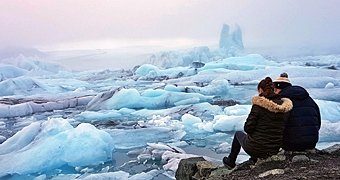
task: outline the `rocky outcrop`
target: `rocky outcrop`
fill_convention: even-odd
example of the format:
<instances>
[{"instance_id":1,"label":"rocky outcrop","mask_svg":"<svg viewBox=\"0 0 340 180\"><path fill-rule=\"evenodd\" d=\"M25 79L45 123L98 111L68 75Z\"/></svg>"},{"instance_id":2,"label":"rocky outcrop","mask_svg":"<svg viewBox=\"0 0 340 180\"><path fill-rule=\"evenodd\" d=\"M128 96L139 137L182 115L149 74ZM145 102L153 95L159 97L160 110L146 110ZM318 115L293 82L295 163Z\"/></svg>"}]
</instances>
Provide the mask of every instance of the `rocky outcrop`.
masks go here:
<instances>
[{"instance_id":1,"label":"rocky outcrop","mask_svg":"<svg viewBox=\"0 0 340 180\"><path fill-rule=\"evenodd\" d=\"M338 144L322 150L317 150L317 149L299 152L286 151L282 150L276 155L269 157L266 159L260 159L255 163L249 160L237 165L234 169L230 170L222 166L218 166L201 158L194 158L184 159L179 163L179 167L176 173L176 179L180 180L185 179L187 180L192 179L207 179L211 180L230 179L298 179L340 179L340 145ZM191 170L189 174L188 168Z\"/></svg>"},{"instance_id":2,"label":"rocky outcrop","mask_svg":"<svg viewBox=\"0 0 340 180\"><path fill-rule=\"evenodd\" d=\"M195 158L190 158L181 160L180 163L176 172L176 179L187 180L191 180L195 174L199 171L197 167L198 162L208 162L202 157L193 157Z\"/></svg>"}]
</instances>

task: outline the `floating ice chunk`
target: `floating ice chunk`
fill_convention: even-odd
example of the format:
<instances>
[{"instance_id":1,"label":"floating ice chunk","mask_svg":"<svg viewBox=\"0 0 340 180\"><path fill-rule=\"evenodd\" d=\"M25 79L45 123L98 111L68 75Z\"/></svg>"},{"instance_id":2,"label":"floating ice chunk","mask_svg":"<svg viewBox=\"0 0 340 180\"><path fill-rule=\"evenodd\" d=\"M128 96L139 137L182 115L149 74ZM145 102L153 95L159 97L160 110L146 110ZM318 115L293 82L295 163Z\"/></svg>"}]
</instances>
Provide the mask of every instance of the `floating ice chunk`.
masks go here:
<instances>
[{"instance_id":1,"label":"floating ice chunk","mask_svg":"<svg viewBox=\"0 0 340 180\"><path fill-rule=\"evenodd\" d=\"M172 123L171 121L171 117L169 117L171 116L161 117L157 115L153 115L152 120L150 120L146 123L149 125L154 126L159 126L164 127Z\"/></svg>"},{"instance_id":2,"label":"floating ice chunk","mask_svg":"<svg viewBox=\"0 0 340 180\"><path fill-rule=\"evenodd\" d=\"M336 85L340 85L340 80L332 75L330 71L330 74L323 76L314 76L316 75L309 77L291 77L290 79L293 84L297 84L302 86L305 88L332 88ZM326 70L322 70L315 68L313 68L313 70L309 70L319 73L324 73L322 72ZM300 71L305 71L306 69L300 69ZM312 69L312 68L308 68L308 69ZM330 87L327 87L328 86Z\"/></svg>"},{"instance_id":3,"label":"floating ice chunk","mask_svg":"<svg viewBox=\"0 0 340 180\"><path fill-rule=\"evenodd\" d=\"M152 170L148 172L144 172L136 174L128 178L128 180L142 180L140 179L147 180L151 180L162 172L163 171L160 171L155 169L153 170Z\"/></svg>"},{"instance_id":4,"label":"floating ice chunk","mask_svg":"<svg viewBox=\"0 0 340 180\"><path fill-rule=\"evenodd\" d=\"M204 118L213 119L213 114L223 114L222 108L220 106L216 105L212 105L209 103L205 102L203 103L193 104L177 106L175 107L165 109L155 110L145 109L139 110L133 113L133 115L146 118L151 117L154 115L159 115L165 117L165 116L169 116L175 119L180 119L182 115L186 114L184 113L189 113L195 116L206 117Z\"/></svg>"},{"instance_id":5,"label":"floating ice chunk","mask_svg":"<svg viewBox=\"0 0 340 180\"><path fill-rule=\"evenodd\" d=\"M101 130L96 129L95 127L89 124L79 124L75 129L70 125L66 119L51 119L45 122L39 122L33 123L16 134L0 145L0 177L8 174L12 174L16 173L21 174L26 174L40 172L58 168L64 165L75 166L93 165L105 162L110 159L112 155L111 152L113 149L112 139L109 134Z\"/></svg>"},{"instance_id":6,"label":"floating ice chunk","mask_svg":"<svg viewBox=\"0 0 340 180\"><path fill-rule=\"evenodd\" d=\"M151 90L149 89L145 91L141 94L135 89L122 89L116 93L110 98L106 100L99 98L95 98L95 100L91 101L91 104L95 104L96 109L100 108L101 109L119 109L123 108L138 109L144 108L151 109L155 109L166 108L170 107L175 106L177 102L181 102L178 104L192 103L194 99L196 102L198 97L199 102L205 102L209 101L214 97L210 96L205 96L200 94L194 93L171 92L159 89L155 90Z\"/></svg>"},{"instance_id":7,"label":"floating ice chunk","mask_svg":"<svg viewBox=\"0 0 340 180\"><path fill-rule=\"evenodd\" d=\"M31 100L27 102L23 102L19 104L9 105L4 104L0 104L0 117L4 118L11 117L24 116L33 114L33 113L50 111L63 109L70 108L87 104L92 98L93 97L76 97L74 98L66 99L55 101L50 101L46 100L47 102L41 101L43 102L36 102L33 100Z\"/></svg>"},{"instance_id":8,"label":"floating ice chunk","mask_svg":"<svg viewBox=\"0 0 340 180\"><path fill-rule=\"evenodd\" d=\"M249 114L251 109L251 105L239 105L237 104L233 106L229 106L224 109L225 114L231 116L238 116L245 115Z\"/></svg>"},{"instance_id":9,"label":"floating ice chunk","mask_svg":"<svg viewBox=\"0 0 340 180\"><path fill-rule=\"evenodd\" d=\"M178 78L184 76L190 76L196 74L197 72L196 70L188 67L177 67L166 69L160 69L157 67L153 65L147 64L145 64L141 66L135 71L136 75L140 76L142 80L143 79L154 79L161 78L159 79Z\"/></svg>"},{"instance_id":10,"label":"floating ice chunk","mask_svg":"<svg viewBox=\"0 0 340 180\"><path fill-rule=\"evenodd\" d=\"M112 141L114 144L116 149L129 149L146 146L148 144L146 143L165 142L172 142L181 140L185 134L182 130L175 130L170 127L146 127L148 128L132 129L107 129L106 131L111 135L113 139Z\"/></svg>"},{"instance_id":11,"label":"floating ice chunk","mask_svg":"<svg viewBox=\"0 0 340 180\"><path fill-rule=\"evenodd\" d=\"M197 123L201 123L203 121L198 117L196 117L190 114L184 114L181 119L183 124L186 126L192 126Z\"/></svg>"},{"instance_id":12,"label":"floating ice chunk","mask_svg":"<svg viewBox=\"0 0 340 180\"><path fill-rule=\"evenodd\" d=\"M150 154L141 154L137 156L137 159L138 161L143 163L147 161L147 160L151 160L152 159L152 155Z\"/></svg>"},{"instance_id":13,"label":"floating ice chunk","mask_svg":"<svg viewBox=\"0 0 340 180\"><path fill-rule=\"evenodd\" d=\"M326 84L325 88L328 89L334 88L336 86L332 83L330 82Z\"/></svg>"},{"instance_id":14,"label":"floating ice chunk","mask_svg":"<svg viewBox=\"0 0 340 180\"><path fill-rule=\"evenodd\" d=\"M230 152L231 146L228 142L224 142L224 143L219 144L217 148L216 146L215 152L216 150L216 153L221 153L219 154L223 153L227 153Z\"/></svg>"},{"instance_id":15,"label":"floating ice chunk","mask_svg":"<svg viewBox=\"0 0 340 180\"><path fill-rule=\"evenodd\" d=\"M43 180L47 179L47 178L46 174L45 174L38 176L33 179L35 180Z\"/></svg>"},{"instance_id":16,"label":"floating ice chunk","mask_svg":"<svg viewBox=\"0 0 340 180\"><path fill-rule=\"evenodd\" d=\"M157 143L147 143L148 146L154 149L167 150L172 151L175 149L173 149L169 146L165 144Z\"/></svg>"},{"instance_id":17,"label":"floating ice chunk","mask_svg":"<svg viewBox=\"0 0 340 180\"><path fill-rule=\"evenodd\" d=\"M195 126L200 130L202 130L208 132L214 132L214 127L213 129L214 125L214 122L209 121L205 121L201 123L196 123Z\"/></svg>"},{"instance_id":18,"label":"floating ice chunk","mask_svg":"<svg viewBox=\"0 0 340 180\"><path fill-rule=\"evenodd\" d=\"M336 122L331 122L327 120L322 120L322 122L321 127L319 132L320 136L320 141L326 141L330 142L335 141L339 141L340 135L340 121Z\"/></svg>"},{"instance_id":19,"label":"floating ice chunk","mask_svg":"<svg viewBox=\"0 0 340 180\"><path fill-rule=\"evenodd\" d=\"M320 100L316 100L314 101L318 104L320 111L321 115L321 119L324 120L329 120L331 122L336 122L340 121L340 103L338 102L328 101Z\"/></svg>"},{"instance_id":20,"label":"floating ice chunk","mask_svg":"<svg viewBox=\"0 0 340 180\"><path fill-rule=\"evenodd\" d=\"M141 108L145 106L141 100L141 96L137 89L122 89L113 96L99 105L104 109L115 109L128 108L132 109L137 108Z\"/></svg>"},{"instance_id":21,"label":"floating ice chunk","mask_svg":"<svg viewBox=\"0 0 340 180\"><path fill-rule=\"evenodd\" d=\"M87 110L96 110L101 103L107 100L113 96L113 95L121 90L121 88L115 88L117 89L112 89L108 91L101 93L100 93L89 102L86 107Z\"/></svg>"},{"instance_id":22,"label":"floating ice chunk","mask_svg":"<svg viewBox=\"0 0 340 180\"><path fill-rule=\"evenodd\" d=\"M170 145L171 144L157 143L147 143L147 145L151 148L161 150L173 151L179 153L185 153L185 151L178 147Z\"/></svg>"},{"instance_id":23,"label":"floating ice chunk","mask_svg":"<svg viewBox=\"0 0 340 180\"><path fill-rule=\"evenodd\" d=\"M213 126L214 130L217 131L230 131L243 130L243 126L247 117L247 115L237 116L231 116L221 115L217 115L216 117L215 115L214 122L215 122Z\"/></svg>"},{"instance_id":24,"label":"floating ice chunk","mask_svg":"<svg viewBox=\"0 0 340 180\"><path fill-rule=\"evenodd\" d=\"M147 180L151 180L156 176L162 172L158 170L150 170L152 171L139 173L131 176L129 173L122 171L112 172L93 174L91 174L83 178L79 178L81 179L86 180L142 180L140 179Z\"/></svg>"},{"instance_id":25,"label":"floating ice chunk","mask_svg":"<svg viewBox=\"0 0 340 180\"><path fill-rule=\"evenodd\" d=\"M179 142L168 143L169 145L179 147L183 147L188 146L188 143L184 141L177 141Z\"/></svg>"},{"instance_id":26,"label":"floating ice chunk","mask_svg":"<svg viewBox=\"0 0 340 180\"><path fill-rule=\"evenodd\" d=\"M81 179L86 180L109 180L107 179L114 180L128 180L130 175L129 174L129 173L122 171L119 171L115 172L101 173L95 174L91 174Z\"/></svg>"},{"instance_id":27,"label":"floating ice chunk","mask_svg":"<svg viewBox=\"0 0 340 180\"><path fill-rule=\"evenodd\" d=\"M26 146L34 140L34 139L38 134L41 129L40 130L41 123L39 122L35 122L30 125L24 128L13 136L12 137L8 139L0 145L0 155L3 155L9 153L18 151Z\"/></svg>"},{"instance_id":28,"label":"floating ice chunk","mask_svg":"<svg viewBox=\"0 0 340 180\"><path fill-rule=\"evenodd\" d=\"M178 87L178 86L173 85L169 84L171 85L166 85L164 88L164 90L169 91L180 92L184 92L185 91L185 87L183 86Z\"/></svg>"},{"instance_id":29,"label":"floating ice chunk","mask_svg":"<svg viewBox=\"0 0 340 180\"><path fill-rule=\"evenodd\" d=\"M103 110L98 112L94 111L86 111L82 112L74 118L77 120L84 122L88 122L100 120L101 121L109 120L114 119L120 119L121 116L122 118L122 114L115 110L109 110L111 111Z\"/></svg>"},{"instance_id":30,"label":"floating ice chunk","mask_svg":"<svg viewBox=\"0 0 340 180\"><path fill-rule=\"evenodd\" d=\"M328 89L321 88L317 88L307 89L310 94L310 96L314 99L324 100L331 101L340 102L340 87L336 87Z\"/></svg>"},{"instance_id":31,"label":"floating ice chunk","mask_svg":"<svg viewBox=\"0 0 340 180\"><path fill-rule=\"evenodd\" d=\"M209 85L205 86L206 87L189 86L183 87L185 86L174 87L170 86L166 87L166 89L170 89L172 91L178 91L192 93L197 93L205 95L214 95L212 96L222 95L222 96L227 94L229 89L231 88L228 81L223 79L219 79L217 80L212 80Z\"/></svg>"},{"instance_id":32,"label":"floating ice chunk","mask_svg":"<svg viewBox=\"0 0 340 180\"><path fill-rule=\"evenodd\" d=\"M141 66L135 71L136 75L142 76L146 76L151 77L161 76L160 71L161 70L157 67L153 65L149 64L145 64Z\"/></svg>"},{"instance_id":33,"label":"floating ice chunk","mask_svg":"<svg viewBox=\"0 0 340 180\"><path fill-rule=\"evenodd\" d=\"M259 69L263 69L267 66L274 66L278 65L276 62L267 60L262 56L258 54L249 54L249 55L238 57L231 57L218 61L211 62L204 64L206 65L199 70L211 70L220 68L234 70L239 70L246 71Z\"/></svg>"}]
</instances>

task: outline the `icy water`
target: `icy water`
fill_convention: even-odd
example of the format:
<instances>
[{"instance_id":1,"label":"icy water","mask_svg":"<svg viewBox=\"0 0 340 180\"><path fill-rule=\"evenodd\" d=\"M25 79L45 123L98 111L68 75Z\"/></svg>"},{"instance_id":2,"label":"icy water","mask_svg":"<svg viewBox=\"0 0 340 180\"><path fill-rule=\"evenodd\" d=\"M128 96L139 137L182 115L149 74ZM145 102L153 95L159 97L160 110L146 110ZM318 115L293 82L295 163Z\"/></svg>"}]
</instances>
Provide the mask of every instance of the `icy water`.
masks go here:
<instances>
[{"instance_id":1,"label":"icy water","mask_svg":"<svg viewBox=\"0 0 340 180\"><path fill-rule=\"evenodd\" d=\"M243 130L243 125L251 107L251 97L257 94L256 87L259 80L267 76L276 77L283 71L289 74L291 82L305 87L320 107L322 122L318 147L322 148L340 141L340 84L339 57L335 56L326 61L327 57L297 60L293 62L277 62L268 60L259 55L246 55L248 56L222 59L207 63L200 68L180 67L165 69L150 65L144 65L133 70L110 70L75 72L66 71L50 72L46 69L32 72L19 69L7 69L14 76L0 83L1 95L0 118L0 179L96 179L114 177L118 179L173 179L180 159L196 156L202 156L220 165L222 157L229 153L233 134L238 130ZM249 157L242 151L237 162L245 161ZM323 59L322 64L316 59Z\"/></svg>"}]
</instances>

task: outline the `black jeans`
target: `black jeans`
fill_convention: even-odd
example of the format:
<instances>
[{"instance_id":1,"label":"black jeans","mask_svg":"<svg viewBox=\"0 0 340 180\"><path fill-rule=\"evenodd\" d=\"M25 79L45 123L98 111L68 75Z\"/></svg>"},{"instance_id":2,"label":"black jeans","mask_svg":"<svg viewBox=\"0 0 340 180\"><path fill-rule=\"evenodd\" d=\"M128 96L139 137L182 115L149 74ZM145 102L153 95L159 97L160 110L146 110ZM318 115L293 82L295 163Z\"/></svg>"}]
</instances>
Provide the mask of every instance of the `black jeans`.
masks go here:
<instances>
[{"instance_id":1,"label":"black jeans","mask_svg":"<svg viewBox=\"0 0 340 180\"><path fill-rule=\"evenodd\" d=\"M241 147L252 157L250 159L255 162L257 161L257 158L253 156L252 156L248 153L244 147L245 143L246 135L244 132L240 131L236 131L234 137L232 144L231 151L228 157L232 163L235 163L238 155L240 151Z\"/></svg>"}]
</instances>

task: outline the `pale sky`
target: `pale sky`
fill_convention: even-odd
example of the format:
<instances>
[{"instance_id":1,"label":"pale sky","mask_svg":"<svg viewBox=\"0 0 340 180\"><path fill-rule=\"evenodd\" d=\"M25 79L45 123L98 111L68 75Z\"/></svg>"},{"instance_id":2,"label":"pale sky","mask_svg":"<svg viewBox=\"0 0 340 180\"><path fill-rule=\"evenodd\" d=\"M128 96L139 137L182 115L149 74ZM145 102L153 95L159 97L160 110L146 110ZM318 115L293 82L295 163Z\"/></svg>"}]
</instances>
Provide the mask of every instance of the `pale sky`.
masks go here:
<instances>
[{"instance_id":1,"label":"pale sky","mask_svg":"<svg viewBox=\"0 0 340 180\"><path fill-rule=\"evenodd\" d=\"M331 47L335 48L340 47L340 0L335 0L0 0L0 47L10 46L33 47L50 50L56 49L81 48L109 48L117 46L140 45L162 46L203 45L218 44L218 39L223 23L230 24L239 24L242 30L245 47Z\"/></svg>"}]
</instances>

